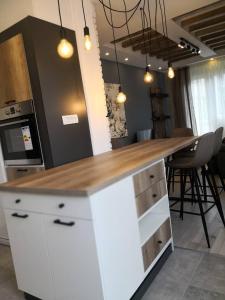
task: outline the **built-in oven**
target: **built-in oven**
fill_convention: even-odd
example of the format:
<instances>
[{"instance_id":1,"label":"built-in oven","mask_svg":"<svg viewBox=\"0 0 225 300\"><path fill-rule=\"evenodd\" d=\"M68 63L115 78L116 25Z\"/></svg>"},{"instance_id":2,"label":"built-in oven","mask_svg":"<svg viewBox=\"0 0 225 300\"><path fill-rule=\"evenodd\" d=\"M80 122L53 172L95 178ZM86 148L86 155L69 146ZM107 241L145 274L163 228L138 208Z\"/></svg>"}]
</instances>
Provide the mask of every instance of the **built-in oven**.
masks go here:
<instances>
[{"instance_id":1,"label":"built-in oven","mask_svg":"<svg viewBox=\"0 0 225 300\"><path fill-rule=\"evenodd\" d=\"M42 165L42 155L40 142L36 120L33 107L33 104L31 100L22 102L16 103L6 107L0 109L0 136L1 144L4 160L6 166L23 166Z\"/></svg>"}]
</instances>

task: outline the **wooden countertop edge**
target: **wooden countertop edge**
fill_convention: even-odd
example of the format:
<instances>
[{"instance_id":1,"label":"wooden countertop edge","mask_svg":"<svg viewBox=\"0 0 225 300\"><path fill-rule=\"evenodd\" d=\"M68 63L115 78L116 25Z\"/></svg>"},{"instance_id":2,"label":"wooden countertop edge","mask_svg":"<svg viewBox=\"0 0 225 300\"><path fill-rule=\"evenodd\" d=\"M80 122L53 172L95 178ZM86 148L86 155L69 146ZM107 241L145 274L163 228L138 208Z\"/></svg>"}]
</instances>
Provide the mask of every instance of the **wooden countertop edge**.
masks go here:
<instances>
[{"instance_id":1,"label":"wooden countertop edge","mask_svg":"<svg viewBox=\"0 0 225 300\"><path fill-rule=\"evenodd\" d=\"M73 189L56 189L44 188L40 188L34 187L36 188L22 187L16 187L0 185L0 191L4 192L27 193L42 195L51 195L58 196L56 195L67 196L88 197L112 184L113 184L131 175L152 164L173 154L175 150L171 149L168 149L168 151L166 151L162 154L158 156L153 159L149 159L149 161L147 161L136 167L131 170L124 172L120 175L108 180L104 181L104 183L84 189L85 190ZM198 139L198 137L194 137L192 141L190 142L184 143L176 148L176 152L186 147Z\"/></svg>"}]
</instances>

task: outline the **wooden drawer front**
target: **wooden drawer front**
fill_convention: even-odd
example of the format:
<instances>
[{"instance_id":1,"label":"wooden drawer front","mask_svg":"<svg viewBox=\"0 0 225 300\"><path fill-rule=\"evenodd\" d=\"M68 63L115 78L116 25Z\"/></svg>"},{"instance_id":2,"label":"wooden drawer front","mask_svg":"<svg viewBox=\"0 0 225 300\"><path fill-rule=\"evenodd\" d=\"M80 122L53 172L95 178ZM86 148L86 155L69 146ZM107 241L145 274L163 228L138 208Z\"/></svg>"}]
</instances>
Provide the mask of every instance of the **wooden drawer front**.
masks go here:
<instances>
[{"instance_id":1,"label":"wooden drawer front","mask_svg":"<svg viewBox=\"0 0 225 300\"><path fill-rule=\"evenodd\" d=\"M146 243L142 248L142 252L144 264L144 266L145 272L151 264L159 253L160 252L171 237L170 219L168 218L161 226L156 232Z\"/></svg>"},{"instance_id":2,"label":"wooden drawer front","mask_svg":"<svg viewBox=\"0 0 225 300\"><path fill-rule=\"evenodd\" d=\"M164 163L165 162L161 161L160 162L154 165L138 174L136 174L133 178L135 193L136 196L140 194L146 190L152 185L161 179L164 178Z\"/></svg>"},{"instance_id":3,"label":"wooden drawer front","mask_svg":"<svg viewBox=\"0 0 225 300\"><path fill-rule=\"evenodd\" d=\"M139 218L142 215L151 207L163 197L167 192L165 179L163 179L156 183L150 188L138 196L136 198L137 213Z\"/></svg>"}]
</instances>

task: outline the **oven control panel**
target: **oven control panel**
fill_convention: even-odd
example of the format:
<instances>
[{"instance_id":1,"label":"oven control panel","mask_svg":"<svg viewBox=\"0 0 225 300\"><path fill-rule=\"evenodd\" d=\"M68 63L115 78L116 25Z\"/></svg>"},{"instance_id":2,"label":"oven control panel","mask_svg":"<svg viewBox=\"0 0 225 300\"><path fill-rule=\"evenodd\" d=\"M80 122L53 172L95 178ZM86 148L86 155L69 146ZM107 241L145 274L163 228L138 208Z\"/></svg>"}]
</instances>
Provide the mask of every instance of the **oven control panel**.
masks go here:
<instances>
[{"instance_id":1,"label":"oven control panel","mask_svg":"<svg viewBox=\"0 0 225 300\"><path fill-rule=\"evenodd\" d=\"M16 103L0 109L0 121L18 117L34 113L32 100L28 100L30 101L19 102L21 103Z\"/></svg>"}]
</instances>

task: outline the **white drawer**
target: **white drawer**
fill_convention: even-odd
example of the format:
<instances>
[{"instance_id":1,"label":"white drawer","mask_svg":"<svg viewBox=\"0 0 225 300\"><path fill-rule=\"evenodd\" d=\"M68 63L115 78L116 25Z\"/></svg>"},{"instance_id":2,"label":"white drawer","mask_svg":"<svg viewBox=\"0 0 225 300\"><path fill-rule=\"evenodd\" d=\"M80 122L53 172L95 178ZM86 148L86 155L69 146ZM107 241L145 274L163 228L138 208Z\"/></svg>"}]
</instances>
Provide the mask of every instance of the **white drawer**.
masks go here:
<instances>
[{"instance_id":1,"label":"white drawer","mask_svg":"<svg viewBox=\"0 0 225 300\"><path fill-rule=\"evenodd\" d=\"M23 210L42 213L47 214L51 214L61 216L74 217L88 219L92 219L91 215L91 211L89 203L89 199L87 197L59 196L42 195L38 195L19 193L14 193L0 192L0 200L1 198L3 208L12 209L18 211Z\"/></svg>"}]
</instances>

